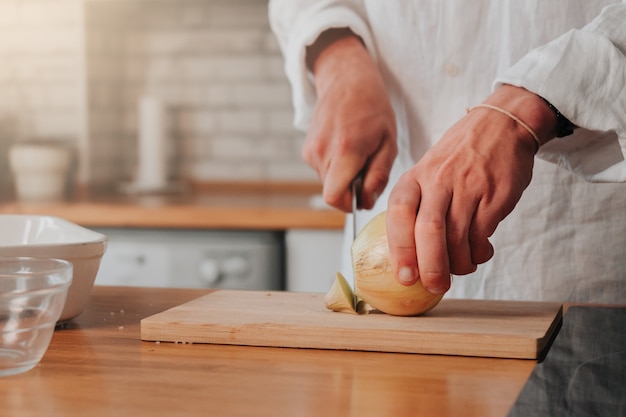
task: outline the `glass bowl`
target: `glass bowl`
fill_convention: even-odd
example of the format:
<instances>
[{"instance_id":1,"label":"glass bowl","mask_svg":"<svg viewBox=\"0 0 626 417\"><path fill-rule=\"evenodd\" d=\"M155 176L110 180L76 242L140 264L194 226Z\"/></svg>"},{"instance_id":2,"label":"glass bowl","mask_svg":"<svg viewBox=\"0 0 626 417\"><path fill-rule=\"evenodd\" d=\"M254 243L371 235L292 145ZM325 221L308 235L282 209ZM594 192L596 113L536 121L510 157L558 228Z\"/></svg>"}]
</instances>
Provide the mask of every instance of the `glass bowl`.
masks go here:
<instances>
[{"instance_id":1,"label":"glass bowl","mask_svg":"<svg viewBox=\"0 0 626 417\"><path fill-rule=\"evenodd\" d=\"M19 257L0 257L0 376L12 375L30 370L37 365L47 350L57 322L63 309L69 287L72 281L73 267L70 262L58 259Z\"/></svg>"}]
</instances>

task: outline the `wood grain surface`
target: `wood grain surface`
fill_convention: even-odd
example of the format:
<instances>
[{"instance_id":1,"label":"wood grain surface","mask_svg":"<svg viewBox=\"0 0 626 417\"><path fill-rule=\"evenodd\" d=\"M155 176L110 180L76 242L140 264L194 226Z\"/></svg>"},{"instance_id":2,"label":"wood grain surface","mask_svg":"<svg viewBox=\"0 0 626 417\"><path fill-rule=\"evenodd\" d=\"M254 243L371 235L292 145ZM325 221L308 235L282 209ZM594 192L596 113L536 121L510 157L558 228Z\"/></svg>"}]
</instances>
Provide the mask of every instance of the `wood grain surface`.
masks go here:
<instances>
[{"instance_id":1,"label":"wood grain surface","mask_svg":"<svg viewBox=\"0 0 626 417\"><path fill-rule=\"evenodd\" d=\"M399 317L383 314L355 315L331 312L323 306L323 294L282 292L219 290L141 321L141 336L143 340L191 343L207 343L263 346L435 354L531 359L537 359L560 325L562 310L561 303L521 302L474 300L444 300L430 312L418 317Z\"/></svg>"},{"instance_id":2,"label":"wood grain surface","mask_svg":"<svg viewBox=\"0 0 626 417\"><path fill-rule=\"evenodd\" d=\"M125 417L129 416L310 417L348 416L441 417L506 417L535 365L536 361L435 355L398 354L352 351L254 347L225 345L141 342L139 324L141 319L207 294L207 290L160 289L121 287L96 287L87 310L54 334L50 347L39 365L28 373L0 379L0 416L93 417L108 416Z\"/></svg>"},{"instance_id":3,"label":"wood grain surface","mask_svg":"<svg viewBox=\"0 0 626 417\"><path fill-rule=\"evenodd\" d=\"M56 202L0 202L0 213L16 214L14 213L58 216L87 227L181 228L268 230L284 230L296 228L315 229L342 229L345 221L345 213L326 207L318 207L320 196L309 186L301 185L299 192L297 183L287 188L270 188L257 185L246 187L231 184L219 186L206 186L196 193L130 195L116 194L90 195L72 200Z\"/></svg>"}]
</instances>

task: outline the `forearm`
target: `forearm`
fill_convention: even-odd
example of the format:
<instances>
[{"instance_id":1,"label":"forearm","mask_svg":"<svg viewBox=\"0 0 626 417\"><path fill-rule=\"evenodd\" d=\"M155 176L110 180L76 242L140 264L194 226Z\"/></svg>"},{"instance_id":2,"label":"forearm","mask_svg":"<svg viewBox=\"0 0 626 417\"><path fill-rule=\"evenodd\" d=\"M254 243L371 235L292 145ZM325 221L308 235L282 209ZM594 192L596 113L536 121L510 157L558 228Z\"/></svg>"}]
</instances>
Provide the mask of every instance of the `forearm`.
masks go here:
<instances>
[{"instance_id":1,"label":"forearm","mask_svg":"<svg viewBox=\"0 0 626 417\"><path fill-rule=\"evenodd\" d=\"M292 96L294 108L294 123L297 128L304 131L308 130L311 118L317 102L316 86L311 76L311 71L307 65L307 48L314 44L324 32L336 28L348 28L360 38L367 47L370 56L375 60L376 56L373 39L368 27L366 13L361 0L271 0L269 9L270 23L272 30L276 36L285 59L285 69L287 77L292 87Z\"/></svg>"}]
</instances>

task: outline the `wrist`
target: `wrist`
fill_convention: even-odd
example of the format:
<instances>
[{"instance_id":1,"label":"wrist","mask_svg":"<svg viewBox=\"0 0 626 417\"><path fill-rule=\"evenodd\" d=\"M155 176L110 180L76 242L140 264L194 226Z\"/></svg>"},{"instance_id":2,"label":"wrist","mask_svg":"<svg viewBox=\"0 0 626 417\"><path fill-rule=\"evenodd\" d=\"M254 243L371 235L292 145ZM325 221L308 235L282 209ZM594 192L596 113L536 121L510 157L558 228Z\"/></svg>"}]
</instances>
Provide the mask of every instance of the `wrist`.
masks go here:
<instances>
[{"instance_id":1,"label":"wrist","mask_svg":"<svg viewBox=\"0 0 626 417\"><path fill-rule=\"evenodd\" d=\"M306 55L305 60L307 68L308 69L315 74L318 68L316 66L320 60L321 62L336 49L345 47L345 45L351 45L355 40L362 45L362 42L358 36L348 28L331 28L321 33L314 42L314 43L306 47Z\"/></svg>"},{"instance_id":2,"label":"wrist","mask_svg":"<svg viewBox=\"0 0 626 417\"><path fill-rule=\"evenodd\" d=\"M323 90L328 80L332 80L338 71L348 70L353 65L355 60L362 59L365 54L369 59L369 57L361 39L348 28L335 28L324 31L313 44L307 47L306 52L306 63L307 67L313 74L315 79L316 89L319 91Z\"/></svg>"},{"instance_id":3,"label":"wrist","mask_svg":"<svg viewBox=\"0 0 626 417\"><path fill-rule=\"evenodd\" d=\"M494 92L485 102L485 103L500 107L513 114L523 121L536 133L540 143L543 145L558 135L558 123L556 115L547 102L539 96L523 88L510 85L503 85Z\"/></svg>"}]
</instances>

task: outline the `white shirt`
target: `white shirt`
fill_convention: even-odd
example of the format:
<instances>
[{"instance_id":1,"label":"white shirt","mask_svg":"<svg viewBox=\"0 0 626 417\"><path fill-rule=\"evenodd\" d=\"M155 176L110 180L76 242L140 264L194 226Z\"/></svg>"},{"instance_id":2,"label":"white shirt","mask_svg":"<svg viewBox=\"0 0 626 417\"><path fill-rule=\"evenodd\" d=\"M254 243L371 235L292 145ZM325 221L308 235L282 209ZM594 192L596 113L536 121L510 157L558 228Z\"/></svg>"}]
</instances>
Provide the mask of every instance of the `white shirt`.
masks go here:
<instances>
[{"instance_id":1,"label":"white shirt","mask_svg":"<svg viewBox=\"0 0 626 417\"><path fill-rule=\"evenodd\" d=\"M399 155L392 169L390 183L372 211L358 213L357 224L361 226L375 214L386 209L388 194L398 177L422 156L463 113L465 109L483 101L499 83L517 84L546 98L579 128L574 135L552 141L540 148L532 182L511 215L502 222L491 239L496 255L473 274L455 278L447 297L626 302L626 183L590 183L626 180L626 2L591 0L526 1L506 0L387 1L271 0L270 21L284 55L286 73L292 86L296 128L307 130L316 101L315 89L304 62L305 48L330 27L349 27L364 40L383 77L397 118ZM342 271L350 277L349 243L346 239Z\"/></svg>"}]
</instances>

